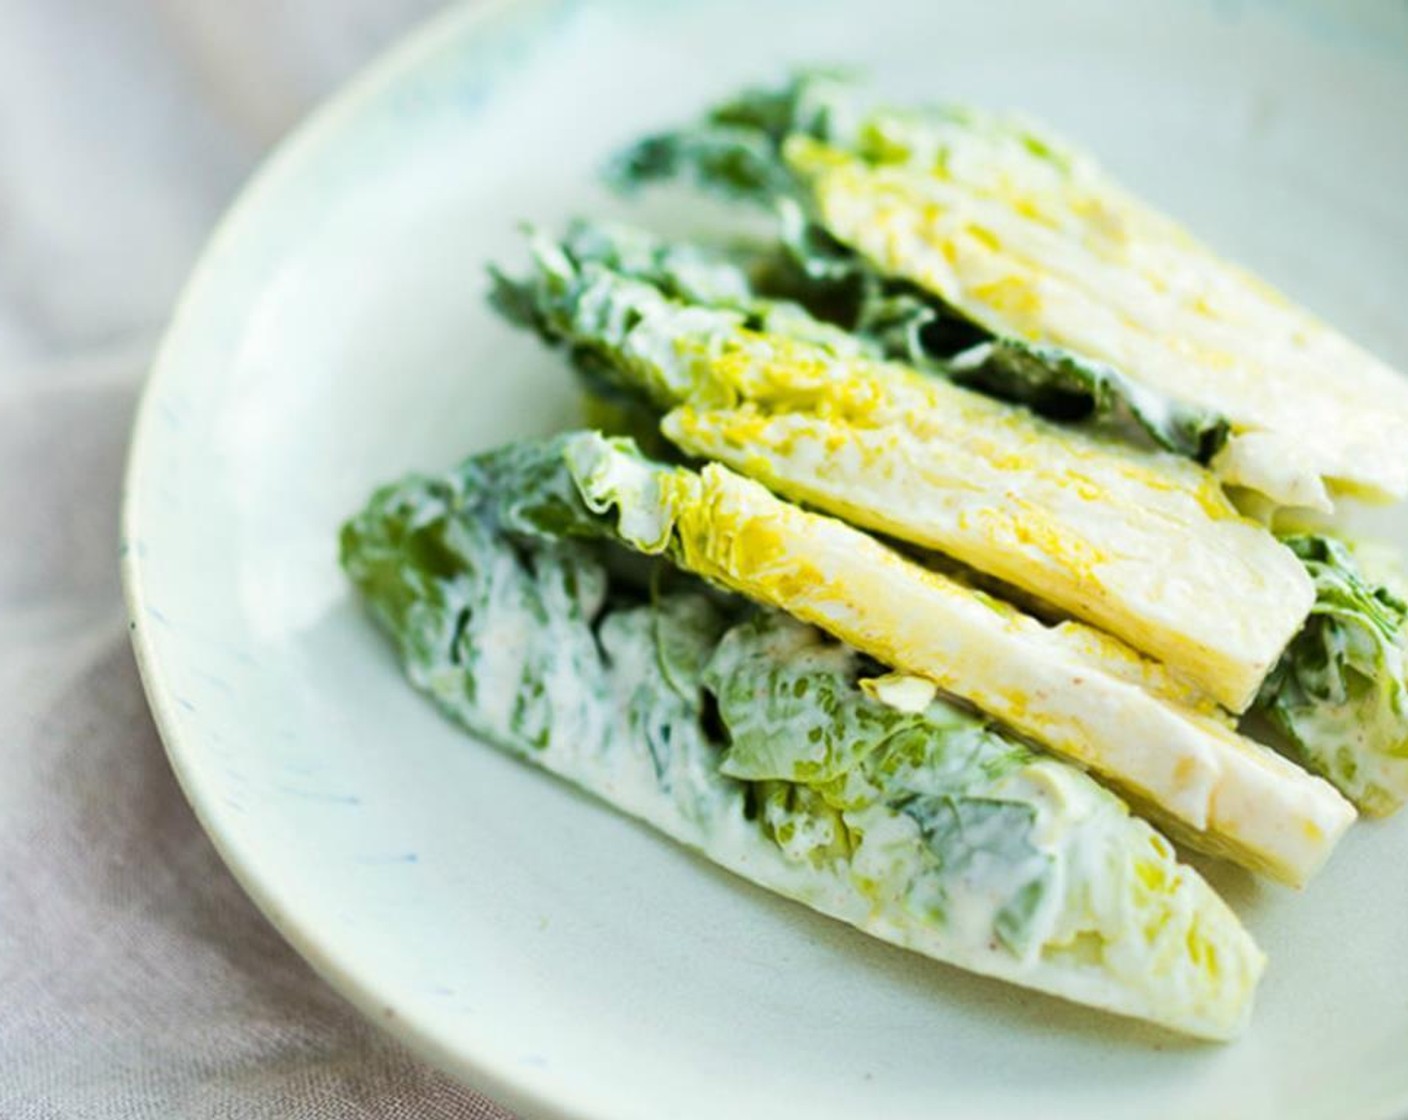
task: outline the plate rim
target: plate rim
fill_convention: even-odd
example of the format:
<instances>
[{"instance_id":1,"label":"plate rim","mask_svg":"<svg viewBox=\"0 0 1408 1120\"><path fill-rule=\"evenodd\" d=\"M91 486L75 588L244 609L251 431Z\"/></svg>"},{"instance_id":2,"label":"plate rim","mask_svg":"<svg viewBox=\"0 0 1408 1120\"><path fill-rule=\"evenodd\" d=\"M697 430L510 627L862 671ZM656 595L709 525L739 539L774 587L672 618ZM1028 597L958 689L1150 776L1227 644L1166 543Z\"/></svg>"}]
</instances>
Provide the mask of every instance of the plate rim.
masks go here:
<instances>
[{"instance_id":1,"label":"plate rim","mask_svg":"<svg viewBox=\"0 0 1408 1120\"><path fill-rule=\"evenodd\" d=\"M414 1055L500 1106L518 1114L577 1120L606 1120L611 1112L578 1106L542 1090L541 1069L519 1074L514 1065L480 1057L475 1049L453 1049L411 1019L399 1015L372 982L343 967L318 934L271 895L259 870L244 859L183 745L185 733L175 712L178 705L145 620L150 618L143 550L133 545L144 538L140 480L153 444L162 389L179 374L174 354L181 331L210 284L226 248L273 188L311 152L334 140L340 126L376 100L398 77L413 72L420 61L434 56L446 41L492 40L508 26L521 25L533 11L561 7L561 0L460 0L414 24L320 102L264 155L214 224L175 299L138 396L123 473L119 534L119 567L130 640L140 680L166 759L191 810L224 864L249 899L303 961L369 1023L407 1047Z\"/></svg>"}]
</instances>

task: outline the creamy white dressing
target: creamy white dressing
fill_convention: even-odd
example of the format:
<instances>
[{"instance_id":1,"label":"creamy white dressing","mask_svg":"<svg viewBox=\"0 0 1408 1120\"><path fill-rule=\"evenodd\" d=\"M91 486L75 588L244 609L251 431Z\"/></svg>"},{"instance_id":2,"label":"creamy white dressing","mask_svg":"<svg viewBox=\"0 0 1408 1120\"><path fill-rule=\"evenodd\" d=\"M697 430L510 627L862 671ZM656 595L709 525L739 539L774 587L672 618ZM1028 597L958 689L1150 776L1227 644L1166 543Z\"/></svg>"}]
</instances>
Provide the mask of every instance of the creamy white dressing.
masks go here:
<instances>
[{"instance_id":1,"label":"creamy white dressing","mask_svg":"<svg viewBox=\"0 0 1408 1120\"><path fill-rule=\"evenodd\" d=\"M1274 506L1330 513L1334 508L1334 503L1322 477L1318 474L1312 461L1302 450L1302 443L1271 432L1243 432L1231 436L1211 464L1213 472L1227 485L1246 488L1265 496Z\"/></svg>"},{"instance_id":2,"label":"creamy white dressing","mask_svg":"<svg viewBox=\"0 0 1408 1120\"><path fill-rule=\"evenodd\" d=\"M905 713L919 713L925 711L933 702L937 694L937 687L932 681L918 676L896 673L861 681L860 685L865 692L886 705Z\"/></svg>"},{"instance_id":3,"label":"creamy white dressing","mask_svg":"<svg viewBox=\"0 0 1408 1120\"><path fill-rule=\"evenodd\" d=\"M1201 879L1177 865L1169 851L1154 861L1171 886L1155 893L1177 927L1208 926L1219 940L1224 967L1214 972L1192 951L1155 968L1115 970L1108 952L1076 958L1051 949L1061 931L1093 931L1111 944L1144 938L1128 921L1130 896L1109 893L1098 910L1069 886L1082 861L1120 864L1140 857L1147 828L1086 776L1049 760L1023 762L1024 751L987 750L1019 767L998 780L964 768L987 732L969 718L935 706L934 734L955 736L937 769L908 772L913 790L957 790L1035 812L1030 845L974 848L961 866L949 871L907 811L872 797L847 813L848 844L824 859L815 854L838 836L835 820L783 814L778 823L798 825L782 844L744 810L746 785L720 773L721 745L707 738L693 675L716 641L716 609L702 599L672 598L612 611L592 624L605 588L603 574L582 552L534 544L535 560L522 567L518 551L505 547L476 552L470 576L441 579L405 617L409 630L399 634L411 676L468 726L534 764L556 773L746 878L903 947L989 975L1210 1038L1231 1038L1244 1024L1263 959L1249 937ZM1045 889L1034 909L1020 917L1024 951L1014 952L1000 931L1001 916L1019 886L1041 876ZM873 682L870 691L910 711L933 698L932 682L894 675ZM365 587L373 596L389 586L381 576ZM641 482L635 471L604 476Z\"/></svg>"},{"instance_id":4,"label":"creamy white dressing","mask_svg":"<svg viewBox=\"0 0 1408 1120\"><path fill-rule=\"evenodd\" d=\"M1034 764L994 793L1038 805L1041 854L1054 859L1053 888L1043 900L1031 949L1019 958L993 936L994 911L1003 897L1000 889L980 879L943 895L945 920L939 924L903 904L862 890L856 883L906 882L920 841L914 821L892 812L859 813L852 822L864 832L853 861L819 865L793 860L743 816L739 786L726 780L721 794L715 748L690 739L683 773L693 779L663 791L645 752L633 748L628 730L619 718L606 730L612 749L600 752L586 749L594 737L580 724L561 727L547 750L530 755L530 760L590 791L742 877L895 944L968 969L1190 1033L1225 1039L1240 1031L1250 1011L1250 1001L1230 1000L1226 992L1251 992L1265 963L1210 889L1187 869L1177 869L1186 881L1167 903L1179 929L1199 920L1204 928L1227 923L1224 964L1242 975L1219 979L1220 997L1209 995L1206 978L1172 965L1152 973L1125 926L1125 902L1114 897L1099 903L1086 892L1073 895L1067 884L1099 871L1116 853L1142 841L1148 827L1128 817L1084 779L1046 763ZM1082 966L1043 952L1042 945L1082 930L1099 931L1103 956ZM643 662L621 661L622 677L647 670ZM1091 818L1104 814L1104 828L1091 825Z\"/></svg>"}]
</instances>

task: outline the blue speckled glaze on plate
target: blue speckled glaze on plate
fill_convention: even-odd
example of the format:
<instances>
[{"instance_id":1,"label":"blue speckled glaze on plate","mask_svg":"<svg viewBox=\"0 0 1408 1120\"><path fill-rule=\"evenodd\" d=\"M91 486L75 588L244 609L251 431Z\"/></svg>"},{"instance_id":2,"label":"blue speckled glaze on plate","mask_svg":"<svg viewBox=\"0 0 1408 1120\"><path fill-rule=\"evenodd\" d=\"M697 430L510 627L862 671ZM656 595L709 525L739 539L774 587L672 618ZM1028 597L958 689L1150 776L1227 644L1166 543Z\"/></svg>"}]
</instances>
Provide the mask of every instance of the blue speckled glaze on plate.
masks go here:
<instances>
[{"instance_id":1,"label":"blue speckled glaze on plate","mask_svg":"<svg viewBox=\"0 0 1408 1120\"><path fill-rule=\"evenodd\" d=\"M335 528L377 482L573 418L560 366L484 310L483 262L513 256L516 222L619 207L593 180L604 154L637 132L687 115L712 95L800 60L858 60L898 95L959 97L1030 110L1086 142L1131 184L1400 366L1408 366L1408 139L1408 5L1387 2L1088 0L1073 3L784 0L655 3L525 0L449 12L379 64L289 141L248 189L210 245L170 327L140 415L128 480L123 557L136 651L172 763L204 824L245 887L296 947L361 1008L436 1062L531 1115L600 1117L855 1116L1374 1118L1408 1115L1408 976L1401 967L1408 821L1359 828L1302 897L1219 869L1213 874L1272 956L1252 1032L1227 1049L1192 1044L910 957L737 882L552 780L461 736L402 684L391 655L351 602L335 563ZM646 205L651 219L680 228L712 219L668 196ZM1408 544L1408 523L1394 511L1374 515L1379 529Z\"/></svg>"}]
</instances>

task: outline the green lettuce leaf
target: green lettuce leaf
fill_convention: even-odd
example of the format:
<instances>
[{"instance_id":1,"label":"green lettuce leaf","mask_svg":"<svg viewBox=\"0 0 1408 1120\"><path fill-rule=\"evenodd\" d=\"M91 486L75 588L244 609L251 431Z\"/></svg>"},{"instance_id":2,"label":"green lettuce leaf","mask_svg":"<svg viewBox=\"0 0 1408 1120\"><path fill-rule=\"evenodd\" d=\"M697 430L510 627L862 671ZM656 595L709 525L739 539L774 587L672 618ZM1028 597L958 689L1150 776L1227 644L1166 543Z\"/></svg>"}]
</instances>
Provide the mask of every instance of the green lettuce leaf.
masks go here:
<instances>
[{"instance_id":1,"label":"green lettuce leaf","mask_svg":"<svg viewBox=\"0 0 1408 1120\"><path fill-rule=\"evenodd\" d=\"M1349 799L1368 814L1383 815L1400 808L1408 797L1408 686L1405 682L1404 642L1408 605L1387 585L1370 580L1345 542L1324 535L1304 534L1283 538L1314 578L1317 596L1310 618L1266 680L1256 704L1289 739L1300 761L1335 784Z\"/></svg>"},{"instance_id":2,"label":"green lettuce leaf","mask_svg":"<svg viewBox=\"0 0 1408 1120\"><path fill-rule=\"evenodd\" d=\"M913 820L935 863L910 889L911 898L941 921L967 883L1002 881L1003 902L993 919L995 935L1015 953L1030 952L1043 900L1053 888L1054 861L1035 842L1038 813L1033 805L973 793L999 787L1003 778L1035 762L1034 753L950 705L933 700L918 710L901 710L868 695L860 684L864 674L882 671L854 650L771 611L730 632L721 643L705 678L730 734L720 771L736 778L773 780L765 819L781 843L829 855L877 805Z\"/></svg>"},{"instance_id":3,"label":"green lettuce leaf","mask_svg":"<svg viewBox=\"0 0 1408 1120\"><path fill-rule=\"evenodd\" d=\"M397 645L410 680L471 732L578 785L745 877L902 946L987 974L1199 1035L1228 1038L1245 1020L1263 959L1235 917L1155 832L1078 769L1045 758L926 692L865 683L879 667L810 627L714 591L658 559L647 572L622 564L611 518L595 512L576 490L564 440L520 444L471 459L444 478L415 477L381 490L342 530L341 562L372 613ZM880 698L903 694L912 699L898 708Z\"/></svg>"}]
</instances>

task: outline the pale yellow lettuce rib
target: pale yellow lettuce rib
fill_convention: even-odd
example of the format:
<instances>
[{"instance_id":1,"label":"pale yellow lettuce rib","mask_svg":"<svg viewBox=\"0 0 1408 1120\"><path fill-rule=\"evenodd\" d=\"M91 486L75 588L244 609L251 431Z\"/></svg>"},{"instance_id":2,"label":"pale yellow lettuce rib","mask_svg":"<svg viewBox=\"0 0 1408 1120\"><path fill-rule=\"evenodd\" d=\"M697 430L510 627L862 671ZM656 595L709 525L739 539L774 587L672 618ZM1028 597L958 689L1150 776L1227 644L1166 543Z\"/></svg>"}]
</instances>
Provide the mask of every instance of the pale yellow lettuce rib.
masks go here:
<instances>
[{"instance_id":1,"label":"pale yellow lettuce rib","mask_svg":"<svg viewBox=\"0 0 1408 1120\"><path fill-rule=\"evenodd\" d=\"M787 139L783 157L806 186L820 223L884 272L916 283L995 333L1061 346L1105 362L1178 401L1207 408L1231 421L1234 436L1217 463L1228 482L1260 490L1281 504L1328 507L1327 486L1383 499L1408 496L1408 384L1402 376L1248 273L1219 259L1175 224L1121 189L1087 158L1019 121L968 111L945 114L878 111L860 132L863 155L798 134Z\"/></svg>"},{"instance_id":2,"label":"pale yellow lettuce rib","mask_svg":"<svg viewBox=\"0 0 1408 1120\"><path fill-rule=\"evenodd\" d=\"M1183 674L1232 710L1242 711L1310 609L1315 592L1302 566L1264 527L1240 516L1210 473L1185 459L1136 449L1061 428L1027 412L898 365L830 355L810 343L740 330L698 352L684 347L681 357L697 371L702 387L663 421L665 435L690 453L726 463L781 493L877 531L950 555L1116 635Z\"/></svg>"}]
</instances>

